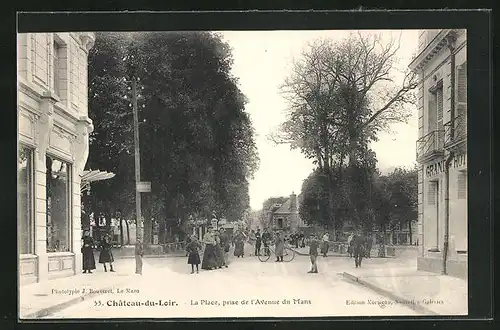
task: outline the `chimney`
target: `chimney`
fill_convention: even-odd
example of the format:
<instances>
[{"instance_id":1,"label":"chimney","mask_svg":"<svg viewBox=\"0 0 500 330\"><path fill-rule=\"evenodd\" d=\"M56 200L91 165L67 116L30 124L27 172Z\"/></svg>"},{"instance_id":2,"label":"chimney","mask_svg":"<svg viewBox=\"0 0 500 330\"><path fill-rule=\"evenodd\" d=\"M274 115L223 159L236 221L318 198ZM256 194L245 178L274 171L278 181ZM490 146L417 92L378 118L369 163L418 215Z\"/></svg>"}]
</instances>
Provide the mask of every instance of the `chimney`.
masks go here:
<instances>
[{"instance_id":1,"label":"chimney","mask_svg":"<svg viewBox=\"0 0 500 330\"><path fill-rule=\"evenodd\" d=\"M290 211L292 212L296 212L297 210L297 196L296 196L293 191L292 194L290 196Z\"/></svg>"}]
</instances>

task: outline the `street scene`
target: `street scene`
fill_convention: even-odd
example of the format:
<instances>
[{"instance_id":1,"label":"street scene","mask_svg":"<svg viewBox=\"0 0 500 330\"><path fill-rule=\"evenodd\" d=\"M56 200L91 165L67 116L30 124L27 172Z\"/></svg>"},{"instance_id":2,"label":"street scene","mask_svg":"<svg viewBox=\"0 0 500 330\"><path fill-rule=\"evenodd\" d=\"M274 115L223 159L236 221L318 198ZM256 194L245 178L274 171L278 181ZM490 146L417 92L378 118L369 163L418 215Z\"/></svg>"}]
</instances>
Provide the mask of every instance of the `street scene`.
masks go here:
<instances>
[{"instance_id":1,"label":"street scene","mask_svg":"<svg viewBox=\"0 0 500 330\"><path fill-rule=\"evenodd\" d=\"M467 315L468 270L467 255L467 37L465 29L437 30L146 32L70 32L18 34L18 240L19 316L21 320L65 319L262 317L395 316Z\"/></svg>"}]
</instances>

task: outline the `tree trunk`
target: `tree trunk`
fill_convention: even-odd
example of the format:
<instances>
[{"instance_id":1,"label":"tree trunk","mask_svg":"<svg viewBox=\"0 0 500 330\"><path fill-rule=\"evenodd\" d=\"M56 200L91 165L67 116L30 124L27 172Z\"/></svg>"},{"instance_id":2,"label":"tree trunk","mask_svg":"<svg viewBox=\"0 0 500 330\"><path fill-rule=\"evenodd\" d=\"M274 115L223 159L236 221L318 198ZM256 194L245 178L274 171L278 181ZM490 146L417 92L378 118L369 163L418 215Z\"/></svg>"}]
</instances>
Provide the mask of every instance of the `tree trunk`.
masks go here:
<instances>
[{"instance_id":1,"label":"tree trunk","mask_svg":"<svg viewBox=\"0 0 500 330\"><path fill-rule=\"evenodd\" d=\"M412 245L413 245L412 232L412 221L410 220L408 221L409 235L409 244Z\"/></svg>"},{"instance_id":2,"label":"tree trunk","mask_svg":"<svg viewBox=\"0 0 500 330\"><path fill-rule=\"evenodd\" d=\"M130 245L130 233L129 224L127 220L125 220L126 227L127 237L127 245ZM136 229L137 231L137 228Z\"/></svg>"},{"instance_id":3,"label":"tree trunk","mask_svg":"<svg viewBox=\"0 0 500 330\"><path fill-rule=\"evenodd\" d=\"M124 244L124 238L123 223L122 224L123 220L121 217L117 220L119 220L120 238L120 245L123 246Z\"/></svg>"},{"instance_id":4,"label":"tree trunk","mask_svg":"<svg viewBox=\"0 0 500 330\"><path fill-rule=\"evenodd\" d=\"M384 224L381 229L382 235L382 239L380 243L379 248L378 257L385 258L386 256L385 250L386 240L386 227Z\"/></svg>"}]
</instances>

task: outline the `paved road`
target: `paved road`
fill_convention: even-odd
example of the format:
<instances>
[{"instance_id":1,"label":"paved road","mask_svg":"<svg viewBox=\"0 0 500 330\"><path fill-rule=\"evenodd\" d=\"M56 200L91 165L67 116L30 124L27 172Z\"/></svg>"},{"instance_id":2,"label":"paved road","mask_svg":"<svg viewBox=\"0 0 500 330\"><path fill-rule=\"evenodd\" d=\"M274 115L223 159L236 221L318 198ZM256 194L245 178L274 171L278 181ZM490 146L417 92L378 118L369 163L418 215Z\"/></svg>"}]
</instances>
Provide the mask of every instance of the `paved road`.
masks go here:
<instances>
[{"instance_id":1,"label":"paved road","mask_svg":"<svg viewBox=\"0 0 500 330\"><path fill-rule=\"evenodd\" d=\"M291 263L277 263L270 260L264 263L253 257L246 257L242 259L233 259L230 268L210 271L202 271L198 274L190 274L190 266L186 264L186 258L150 259L145 260L144 275L138 276L136 281L111 294L106 294L87 300L49 316L49 318L124 318L131 317L158 318L181 317L293 317L335 316L416 315L414 311L405 306L387 303L387 299L371 291L342 279L338 273L354 268L352 259L340 258L319 258L319 274L308 274L310 259L306 256L297 256ZM368 260L365 267L381 267L376 263L385 262L376 259Z\"/></svg>"}]
</instances>

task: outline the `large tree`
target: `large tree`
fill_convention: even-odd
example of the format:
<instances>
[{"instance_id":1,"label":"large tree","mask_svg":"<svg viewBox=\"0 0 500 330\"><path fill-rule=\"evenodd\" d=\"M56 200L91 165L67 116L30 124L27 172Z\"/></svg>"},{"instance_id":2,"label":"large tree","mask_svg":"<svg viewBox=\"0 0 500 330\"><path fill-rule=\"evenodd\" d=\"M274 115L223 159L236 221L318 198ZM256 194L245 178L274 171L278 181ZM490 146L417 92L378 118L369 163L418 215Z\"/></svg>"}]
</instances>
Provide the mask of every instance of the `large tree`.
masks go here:
<instances>
[{"instance_id":1,"label":"large tree","mask_svg":"<svg viewBox=\"0 0 500 330\"><path fill-rule=\"evenodd\" d=\"M418 177L416 168L407 169L398 167L388 175L390 194L390 201L392 208L392 222L402 228L404 223L408 226L410 242L411 245L413 241L412 224L417 221L418 217Z\"/></svg>"},{"instance_id":2,"label":"large tree","mask_svg":"<svg viewBox=\"0 0 500 330\"><path fill-rule=\"evenodd\" d=\"M326 39L320 39L310 44L293 64L292 71L281 88L289 104L288 118L281 126L280 131L270 137L277 143L289 143L292 148L298 148L317 165L327 178L329 207L333 208L333 169L337 170L343 181L342 169L346 163L350 168L346 179L352 182L363 173L365 157L370 142L376 141L378 131L387 129L393 123L406 121L412 113L408 105L414 102L413 90L417 85L416 75L408 69L399 81L395 77L399 40L382 41L380 35L353 33L349 37L337 42ZM364 209L364 205L355 205L357 199L354 193L359 190L351 184L353 188L348 196L356 223L361 221L359 210Z\"/></svg>"},{"instance_id":3,"label":"large tree","mask_svg":"<svg viewBox=\"0 0 500 330\"><path fill-rule=\"evenodd\" d=\"M210 219L213 212L230 220L241 218L248 207L248 181L256 170L258 162L251 121L245 110L246 101L230 71L232 60L228 45L221 41L220 37L212 33L201 32L171 33L98 33L96 45L90 57L91 81L104 81L101 85L94 87L101 93L91 94L91 118L95 119L96 133L91 146L90 165L99 160L101 168L114 170L117 174L114 180L121 183L104 183L109 189L95 187L93 196L94 200L107 200L110 209L119 204L113 203L122 195L129 196L127 205L128 215L133 215L134 167L132 148L133 141L130 83L133 78L137 81L139 113L142 180L152 182L152 192L143 199L145 219L155 218L187 220L190 216ZM116 168L111 168L110 162L118 163ZM146 232L148 236L150 224L146 223ZM113 70L106 69L111 65Z\"/></svg>"}]
</instances>

